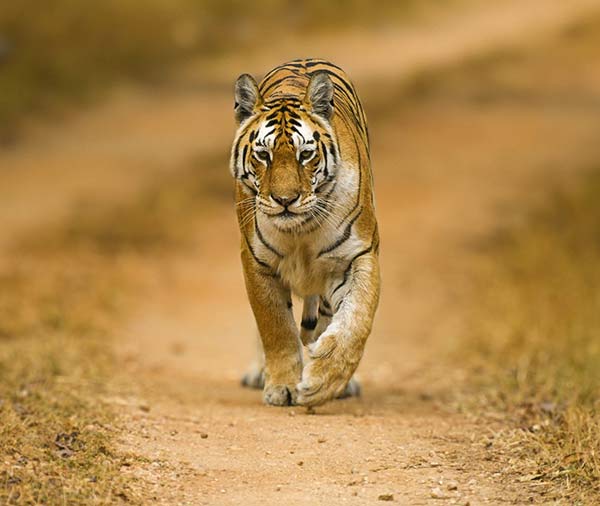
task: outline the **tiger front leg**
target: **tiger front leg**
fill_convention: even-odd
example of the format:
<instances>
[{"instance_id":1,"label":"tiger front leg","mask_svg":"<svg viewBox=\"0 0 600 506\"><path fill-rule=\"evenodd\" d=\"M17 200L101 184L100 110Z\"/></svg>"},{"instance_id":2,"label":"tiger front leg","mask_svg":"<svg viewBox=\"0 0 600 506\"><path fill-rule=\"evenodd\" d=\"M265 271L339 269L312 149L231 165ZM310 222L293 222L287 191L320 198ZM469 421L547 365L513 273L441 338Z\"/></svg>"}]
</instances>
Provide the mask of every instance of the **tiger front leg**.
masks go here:
<instances>
[{"instance_id":1,"label":"tiger front leg","mask_svg":"<svg viewBox=\"0 0 600 506\"><path fill-rule=\"evenodd\" d=\"M291 307L291 297L289 289L284 286L280 279L256 263L250 252L242 251L242 260L247 291L250 302L258 327L264 353L264 380L263 399L266 404L280 406L292 405L296 403L296 385L301 380L302 366L301 346Z\"/></svg>"},{"instance_id":2,"label":"tiger front leg","mask_svg":"<svg viewBox=\"0 0 600 506\"><path fill-rule=\"evenodd\" d=\"M328 327L315 342L308 346L308 361L304 368L301 381L298 385L298 404L309 406L320 405L344 392L361 359L366 341L370 333L379 298L379 268L376 254L371 252L354 259L345 280L333 288L330 298L333 307L337 308Z\"/></svg>"}]
</instances>

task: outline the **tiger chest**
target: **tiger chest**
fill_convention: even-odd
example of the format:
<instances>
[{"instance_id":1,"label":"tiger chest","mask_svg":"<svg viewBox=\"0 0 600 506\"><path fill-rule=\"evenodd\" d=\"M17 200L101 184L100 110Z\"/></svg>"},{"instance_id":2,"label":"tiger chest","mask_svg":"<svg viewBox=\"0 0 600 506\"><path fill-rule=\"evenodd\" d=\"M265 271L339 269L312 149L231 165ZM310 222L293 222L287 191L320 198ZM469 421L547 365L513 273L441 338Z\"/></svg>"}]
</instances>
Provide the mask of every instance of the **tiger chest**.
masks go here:
<instances>
[{"instance_id":1,"label":"tiger chest","mask_svg":"<svg viewBox=\"0 0 600 506\"><path fill-rule=\"evenodd\" d=\"M299 247L287 253L279 262L277 271L283 282L297 295L304 296L323 293L326 282L326 274L323 263L316 259L314 253L307 248Z\"/></svg>"},{"instance_id":2,"label":"tiger chest","mask_svg":"<svg viewBox=\"0 0 600 506\"><path fill-rule=\"evenodd\" d=\"M270 267L287 287L298 296L305 297L313 295L325 295L330 292L331 287L337 285L343 277L354 251L360 250L362 243L354 234L350 234L349 238L333 248L332 244L339 242L336 236L321 234L308 235L302 238L263 233L254 237L253 249L258 258Z\"/></svg>"}]
</instances>

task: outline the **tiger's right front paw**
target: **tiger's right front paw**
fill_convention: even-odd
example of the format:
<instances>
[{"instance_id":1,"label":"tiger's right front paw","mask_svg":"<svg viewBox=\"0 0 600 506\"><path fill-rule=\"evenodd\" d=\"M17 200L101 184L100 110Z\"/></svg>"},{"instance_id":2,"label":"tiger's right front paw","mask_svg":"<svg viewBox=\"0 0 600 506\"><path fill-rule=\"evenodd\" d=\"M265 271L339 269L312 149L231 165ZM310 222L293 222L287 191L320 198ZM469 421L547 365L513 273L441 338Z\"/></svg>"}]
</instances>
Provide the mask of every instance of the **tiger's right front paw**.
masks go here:
<instances>
[{"instance_id":1,"label":"tiger's right front paw","mask_svg":"<svg viewBox=\"0 0 600 506\"><path fill-rule=\"evenodd\" d=\"M272 384L270 385L266 385L263 391L263 399L266 404L276 406L288 406L295 405L297 393L294 385L276 384Z\"/></svg>"}]
</instances>

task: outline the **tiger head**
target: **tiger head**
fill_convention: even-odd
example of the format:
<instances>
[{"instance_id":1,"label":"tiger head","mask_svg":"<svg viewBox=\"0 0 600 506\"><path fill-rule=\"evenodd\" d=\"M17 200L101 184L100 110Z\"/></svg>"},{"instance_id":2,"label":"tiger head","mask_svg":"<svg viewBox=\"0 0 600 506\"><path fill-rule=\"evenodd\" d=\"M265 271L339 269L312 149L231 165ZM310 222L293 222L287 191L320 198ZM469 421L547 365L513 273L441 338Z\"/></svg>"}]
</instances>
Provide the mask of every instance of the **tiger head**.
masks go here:
<instances>
[{"instance_id":1,"label":"tiger head","mask_svg":"<svg viewBox=\"0 0 600 506\"><path fill-rule=\"evenodd\" d=\"M331 122L334 112L334 86L327 72L320 71L313 74L308 83L304 96L282 94L264 99L255 80L248 73L239 77L235 86L235 112L238 129L232 150L231 169L234 177L241 182L250 199L254 199L256 212L264 214L281 231L299 230L305 224L314 220L318 223L324 221L332 204L327 198L333 189L339 157L339 149Z\"/></svg>"}]
</instances>

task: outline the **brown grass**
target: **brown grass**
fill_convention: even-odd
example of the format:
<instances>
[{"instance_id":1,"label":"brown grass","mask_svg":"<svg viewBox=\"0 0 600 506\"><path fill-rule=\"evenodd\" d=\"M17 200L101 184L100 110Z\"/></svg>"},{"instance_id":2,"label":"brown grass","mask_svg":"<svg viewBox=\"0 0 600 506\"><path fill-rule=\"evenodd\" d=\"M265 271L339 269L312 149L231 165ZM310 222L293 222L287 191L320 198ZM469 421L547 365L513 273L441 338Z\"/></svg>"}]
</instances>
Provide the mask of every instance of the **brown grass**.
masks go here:
<instances>
[{"instance_id":1,"label":"brown grass","mask_svg":"<svg viewBox=\"0 0 600 506\"><path fill-rule=\"evenodd\" d=\"M141 463L136 457L118 452L113 441L119 430L119 416L106 400L123 390L111 344L115 325L126 312L136 288L138 267L175 247L181 248L191 244L189 230L190 219L199 214L210 199L219 199L230 195L220 174L224 160L206 159L195 161L189 169L144 191L134 202L121 206L80 209L64 224L23 239L4 259L0 272L0 504L139 504L143 498L142 484L123 475L122 468ZM200 170L205 178L197 177Z\"/></svg>"},{"instance_id":2,"label":"brown grass","mask_svg":"<svg viewBox=\"0 0 600 506\"><path fill-rule=\"evenodd\" d=\"M111 441L115 416L111 408L100 400L108 393L113 360L106 344L106 321L116 313L119 295L114 289L115 279L106 273L107 264L92 254L66 249L63 255L28 255L24 252L4 267L0 276L0 446L0 504L108 504L134 497L119 473L121 466L127 464L129 457L116 453Z\"/></svg>"},{"instance_id":3,"label":"brown grass","mask_svg":"<svg viewBox=\"0 0 600 506\"><path fill-rule=\"evenodd\" d=\"M460 343L453 358L465 364L470 372L470 390L464 402L472 412L504 417L507 430L500 434L488 451L504 462L506 472L524 486L531 483L537 491L546 489L548 499L564 504L600 504L600 313L600 168L592 167L589 177L571 189L548 189L548 200L529 215L524 224L497 233L481 248L482 270L477 272L473 312L470 322L473 330ZM596 108L600 102L598 91L600 76L596 62L600 40L600 20L597 16L575 24L554 40L537 42L522 50L506 50L482 56L436 72L427 72L417 76L398 92L400 101L434 102L438 100L497 106L562 109L566 112ZM376 113L386 114L383 102Z\"/></svg>"},{"instance_id":4,"label":"brown grass","mask_svg":"<svg viewBox=\"0 0 600 506\"><path fill-rule=\"evenodd\" d=\"M523 226L498 234L483 251L487 254L486 267L479 292L481 303L477 309L472 323L476 330L463 345L462 356L466 354L486 395L487 402L502 410L516 424L518 444L513 451L520 459L513 461L513 471L528 469L532 479L551 482L551 495L570 504L596 504L600 499L600 238L600 205L597 198L600 187L600 171L595 171L577 190L555 192L544 208L535 212Z\"/></svg>"}]
</instances>

